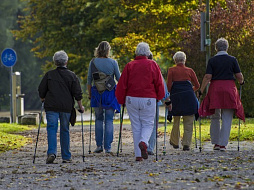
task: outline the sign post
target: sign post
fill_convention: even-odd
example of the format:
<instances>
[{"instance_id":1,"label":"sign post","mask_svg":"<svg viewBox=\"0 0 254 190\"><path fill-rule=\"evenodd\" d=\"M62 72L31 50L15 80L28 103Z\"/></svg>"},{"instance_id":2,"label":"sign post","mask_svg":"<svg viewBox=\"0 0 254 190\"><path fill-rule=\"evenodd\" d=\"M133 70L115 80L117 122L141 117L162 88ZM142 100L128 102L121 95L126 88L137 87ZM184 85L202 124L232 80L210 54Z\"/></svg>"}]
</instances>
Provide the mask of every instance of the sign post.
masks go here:
<instances>
[{"instance_id":1,"label":"sign post","mask_svg":"<svg viewBox=\"0 0 254 190\"><path fill-rule=\"evenodd\" d=\"M7 49L4 49L1 55L1 60L2 64L6 66L6 67L10 67L10 117L11 115L10 119L10 123L14 122L13 121L13 109L12 100L13 96L12 91L12 79L13 67L16 63L17 59L16 53L13 49L9 48L5 48Z\"/></svg>"}]
</instances>

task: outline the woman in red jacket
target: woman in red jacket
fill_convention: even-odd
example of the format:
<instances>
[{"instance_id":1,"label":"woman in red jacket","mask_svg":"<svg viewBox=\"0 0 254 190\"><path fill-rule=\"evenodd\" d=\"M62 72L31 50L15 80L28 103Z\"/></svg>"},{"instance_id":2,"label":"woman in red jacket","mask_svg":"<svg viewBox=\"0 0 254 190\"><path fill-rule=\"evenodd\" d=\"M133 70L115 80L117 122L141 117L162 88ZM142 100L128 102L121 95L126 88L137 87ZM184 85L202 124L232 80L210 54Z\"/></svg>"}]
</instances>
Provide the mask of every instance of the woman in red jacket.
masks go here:
<instances>
[{"instance_id":1,"label":"woman in red jacket","mask_svg":"<svg viewBox=\"0 0 254 190\"><path fill-rule=\"evenodd\" d=\"M117 85L116 92L116 96L119 104L125 104L130 118L132 128L134 144L134 150L136 158L136 161L141 161L148 158L147 148L149 139L153 130L155 113L156 113L156 101L161 99L165 96L164 84L160 69L156 62L147 58L151 53L148 43L142 42L138 44L135 52L136 56L134 60L128 63L125 67Z\"/></svg>"}]
</instances>

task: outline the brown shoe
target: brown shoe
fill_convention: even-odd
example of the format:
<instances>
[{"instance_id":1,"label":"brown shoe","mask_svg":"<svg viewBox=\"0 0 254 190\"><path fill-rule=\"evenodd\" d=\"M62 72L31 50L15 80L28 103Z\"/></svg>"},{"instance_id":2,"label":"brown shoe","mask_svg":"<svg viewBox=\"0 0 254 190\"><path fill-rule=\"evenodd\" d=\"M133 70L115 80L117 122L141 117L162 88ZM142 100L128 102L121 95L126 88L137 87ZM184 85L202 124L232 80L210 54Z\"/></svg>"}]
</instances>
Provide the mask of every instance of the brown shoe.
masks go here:
<instances>
[{"instance_id":1,"label":"brown shoe","mask_svg":"<svg viewBox=\"0 0 254 190\"><path fill-rule=\"evenodd\" d=\"M141 157L136 157L136 161L143 161L143 158Z\"/></svg>"},{"instance_id":2,"label":"brown shoe","mask_svg":"<svg viewBox=\"0 0 254 190\"><path fill-rule=\"evenodd\" d=\"M170 141L170 145L172 145L174 149L178 149L179 147L179 145L176 145Z\"/></svg>"},{"instance_id":3,"label":"brown shoe","mask_svg":"<svg viewBox=\"0 0 254 190\"><path fill-rule=\"evenodd\" d=\"M141 154L143 159L148 159L147 146L145 143L146 142L141 141L139 144L139 148L141 149Z\"/></svg>"}]
</instances>

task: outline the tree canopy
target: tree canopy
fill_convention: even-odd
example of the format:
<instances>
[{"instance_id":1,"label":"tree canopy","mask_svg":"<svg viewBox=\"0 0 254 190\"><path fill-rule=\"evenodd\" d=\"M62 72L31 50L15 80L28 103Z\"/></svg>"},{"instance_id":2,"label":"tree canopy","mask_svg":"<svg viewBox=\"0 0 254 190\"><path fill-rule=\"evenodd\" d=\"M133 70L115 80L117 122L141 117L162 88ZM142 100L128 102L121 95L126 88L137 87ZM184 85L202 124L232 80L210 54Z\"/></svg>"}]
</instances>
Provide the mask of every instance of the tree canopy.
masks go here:
<instances>
[{"instance_id":1,"label":"tree canopy","mask_svg":"<svg viewBox=\"0 0 254 190\"><path fill-rule=\"evenodd\" d=\"M86 83L87 69L90 61L93 56L94 49L100 41L105 40L110 41L112 48L112 56L118 61L121 71L126 63L133 59L135 48L139 42L144 41L149 44L156 60L160 66L165 77L168 67L173 65L172 56L175 51L181 50L187 53L187 66L191 67L196 71L200 82L205 72L205 54L200 52L200 12L205 10L205 2L198 0L173 0L169 1L163 0L141 0L137 1L127 0L58 0L54 1L48 0L22 0L26 5L24 11L27 13L19 16L19 29L12 32L17 39L28 40L32 42L33 46L32 50L38 58L46 59L47 63L43 67L45 72L53 67L52 60L52 56L56 50L64 49L68 54L70 58L68 67L81 77L84 85ZM220 37L228 38L230 45L229 53L236 57L239 61L242 70L248 84L253 80L253 75L250 58L251 54L251 44L253 47L253 29L254 25L253 20L253 0L210 0L211 33L212 45ZM243 97L245 101L252 101L247 92ZM254 115L246 104L248 115ZM246 89L253 91L252 85L246 85Z\"/></svg>"}]
</instances>

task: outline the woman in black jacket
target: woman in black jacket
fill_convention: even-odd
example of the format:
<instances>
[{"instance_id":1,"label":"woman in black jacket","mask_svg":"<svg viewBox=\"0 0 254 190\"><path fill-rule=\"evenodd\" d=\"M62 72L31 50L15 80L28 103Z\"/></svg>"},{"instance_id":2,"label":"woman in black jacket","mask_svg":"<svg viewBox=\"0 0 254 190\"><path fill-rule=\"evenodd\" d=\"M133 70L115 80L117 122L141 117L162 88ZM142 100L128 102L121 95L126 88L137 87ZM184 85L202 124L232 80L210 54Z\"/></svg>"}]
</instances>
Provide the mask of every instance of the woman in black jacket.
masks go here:
<instances>
[{"instance_id":1,"label":"woman in black jacket","mask_svg":"<svg viewBox=\"0 0 254 190\"><path fill-rule=\"evenodd\" d=\"M82 92L80 84L78 79L76 75L71 71L67 69L68 55L63 51L58 51L53 55L53 60L57 68L46 73L41 82L38 89L41 101L44 101L44 107L46 112L47 126L47 135L48 143L47 158L46 163L51 164L55 160L57 153L57 141L58 119L60 120L60 135L61 155L64 163L71 162L70 142L69 125L70 117L72 109L74 106L74 98L78 102L79 108L84 113L84 108L81 102L82 96Z\"/></svg>"}]
</instances>

